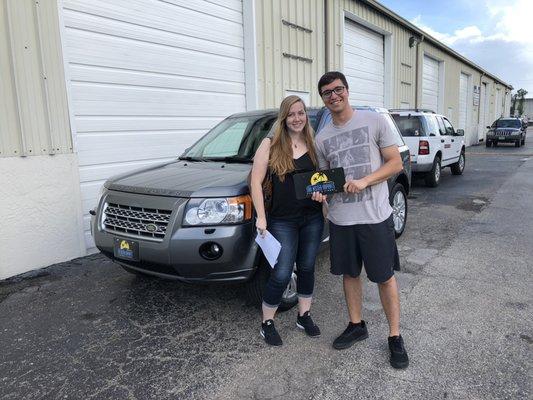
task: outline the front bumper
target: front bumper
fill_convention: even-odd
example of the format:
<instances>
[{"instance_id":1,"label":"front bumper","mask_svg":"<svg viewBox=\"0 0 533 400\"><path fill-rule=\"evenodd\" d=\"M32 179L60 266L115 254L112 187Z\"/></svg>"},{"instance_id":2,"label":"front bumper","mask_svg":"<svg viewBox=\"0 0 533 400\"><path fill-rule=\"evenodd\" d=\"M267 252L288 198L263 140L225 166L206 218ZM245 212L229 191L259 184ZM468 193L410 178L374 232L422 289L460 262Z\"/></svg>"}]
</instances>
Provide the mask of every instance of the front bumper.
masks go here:
<instances>
[{"instance_id":1,"label":"front bumper","mask_svg":"<svg viewBox=\"0 0 533 400\"><path fill-rule=\"evenodd\" d=\"M101 252L119 264L129 269L163 278L189 282L240 282L249 280L255 271L259 252L255 239L255 230L252 221L237 225L192 227L182 227L181 223L187 199L182 199L154 196L149 196L109 191L101 199L95 216L91 217L92 231L96 246ZM103 209L106 202L124 204L138 207L167 209L172 211L165 236L161 242L104 230L101 223ZM125 260L114 256L115 237L132 240L138 243L139 261ZM200 255L200 247L206 243L215 243L222 248L222 255L217 260L207 260Z\"/></svg>"},{"instance_id":2,"label":"front bumper","mask_svg":"<svg viewBox=\"0 0 533 400\"><path fill-rule=\"evenodd\" d=\"M510 135L488 135L486 136L486 140L492 142L499 142L497 143L507 142L514 143L522 139L522 136L519 134L514 134Z\"/></svg>"}]
</instances>

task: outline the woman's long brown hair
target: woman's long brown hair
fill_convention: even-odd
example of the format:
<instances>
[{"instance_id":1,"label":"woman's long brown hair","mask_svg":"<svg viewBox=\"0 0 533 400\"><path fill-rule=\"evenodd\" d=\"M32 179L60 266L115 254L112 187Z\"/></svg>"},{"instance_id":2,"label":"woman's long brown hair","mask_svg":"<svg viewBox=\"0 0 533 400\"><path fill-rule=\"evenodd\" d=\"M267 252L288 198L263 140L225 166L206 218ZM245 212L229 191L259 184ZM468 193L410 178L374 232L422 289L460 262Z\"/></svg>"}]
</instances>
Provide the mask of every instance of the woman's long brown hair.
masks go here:
<instances>
[{"instance_id":1,"label":"woman's long brown hair","mask_svg":"<svg viewBox=\"0 0 533 400\"><path fill-rule=\"evenodd\" d=\"M306 122L303 130L303 134L311 160L316 168L317 160L314 139L314 131L310 125L305 104L300 97L294 95L290 95L283 100L280 106L277 120L274 125L274 134L270 148L269 165L272 171L279 177L280 181L284 181L286 174L295 170L291 139L286 124L286 120L290 110L291 106L298 102L301 102L306 113Z\"/></svg>"}]
</instances>

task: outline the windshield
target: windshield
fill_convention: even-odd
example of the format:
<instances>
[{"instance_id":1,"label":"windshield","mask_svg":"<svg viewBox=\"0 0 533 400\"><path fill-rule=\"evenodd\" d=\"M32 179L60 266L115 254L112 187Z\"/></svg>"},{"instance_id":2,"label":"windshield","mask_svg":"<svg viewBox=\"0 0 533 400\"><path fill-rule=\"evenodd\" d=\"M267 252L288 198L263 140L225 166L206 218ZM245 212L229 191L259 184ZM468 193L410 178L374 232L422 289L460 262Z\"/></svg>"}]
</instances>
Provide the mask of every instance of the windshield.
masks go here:
<instances>
[{"instance_id":1,"label":"windshield","mask_svg":"<svg viewBox=\"0 0 533 400\"><path fill-rule=\"evenodd\" d=\"M393 118L401 132L402 136L406 137L417 136L424 136L424 130L423 132L421 117L417 116L411 116L409 115L405 116L401 116L397 114L392 114Z\"/></svg>"},{"instance_id":2,"label":"windshield","mask_svg":"<svg viewBox=\"0 0 533 400\"><path fill-rule=\"evenodd\" d=\"M275 116L263 117L257 116L245 116L225 119L211 130L179 158L183 159L198 160L218 160L242 162L250 162L257 148L263 139L269 132L275 120Z\"/></svg>"},{"instance_id":3,"label":"windshield","mask_svg":"<svg viewBox=\"0 0 533 400\"><path fill-rule=\"evenodd\" d=\"M519 120L515 119L500 119L496 121L495 122L493 126L496 128L521 128L521 123Z\"/></svg>"}]
</instances>

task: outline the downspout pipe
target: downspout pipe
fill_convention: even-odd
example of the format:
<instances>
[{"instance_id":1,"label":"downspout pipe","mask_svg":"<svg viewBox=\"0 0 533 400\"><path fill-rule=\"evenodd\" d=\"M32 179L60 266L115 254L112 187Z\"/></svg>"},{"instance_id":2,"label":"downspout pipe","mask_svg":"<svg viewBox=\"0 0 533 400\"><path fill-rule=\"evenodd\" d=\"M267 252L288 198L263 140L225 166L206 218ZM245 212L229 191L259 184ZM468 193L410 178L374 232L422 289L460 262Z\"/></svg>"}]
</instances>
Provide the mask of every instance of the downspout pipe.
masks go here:
<instances>
[{"instance_id":1,"label":"downspout pipe","mask_svg":"<svg viewBox=\"0 0 533 400\"><path fill-rule=\"evenodd\" d=\"M420 108L418 102L419 104L419 98L418 94L419 82L419 44L423 42L425 38L423 34L420 37L415 40L416 46L416 50L415 71L415 109L416 109Z\"/></svg>"}]
</instances>

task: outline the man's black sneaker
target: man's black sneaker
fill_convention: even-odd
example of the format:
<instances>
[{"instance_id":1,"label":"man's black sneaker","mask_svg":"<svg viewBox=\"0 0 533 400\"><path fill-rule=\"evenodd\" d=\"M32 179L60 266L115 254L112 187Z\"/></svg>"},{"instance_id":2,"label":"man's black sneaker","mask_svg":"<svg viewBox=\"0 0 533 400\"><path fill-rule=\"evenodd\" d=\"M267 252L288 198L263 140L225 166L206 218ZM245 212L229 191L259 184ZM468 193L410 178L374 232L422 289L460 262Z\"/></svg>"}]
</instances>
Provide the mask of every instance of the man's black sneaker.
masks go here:
<instances>
[{"instance_id":1,"label":"man's black sneaker","mask_svg":"<svg viewBox=\"0 0 533 400\"><path fill-rule=\"evenodd\" d=\"M307 335L311 337L318 337L321 333L319 327L315 324L310 315L309 311L306 311L301 317L298 313L297 319L296 326L300 329L304 330Z\"/></svg>"},{"instance_id":2,"label":"man's black sneaker","mask_svg":"<svg viewBox=\"0 0 533 400\"><path fill-rule=\"evenodd\" d=\"M400 334L400 336L393 336L388 338L388 343L390 351L390 363L392 367L399 369L407 368L409 364L409 361L407 353L405 349L403 339Z\"/></svg>"},{"instance_id":3,"label":"man's black sneaker","mask_svg":"<svg viewBox=\"0 0 533 400\"><path fill-rule=\"evenodd\" d=\"M365 321L362 320L361 322L356 324L351 322L349 322L348 326L342 334L334 340L333 344L333 348L340 350L348 348L358 341L368 338L368 333Z\"/></svg>"},{"instance_id":4,"label":"man's black sneaker","mask_svg":"<svg viewBox=\"0 0 533 400\"><path fill-rule=\"evenodd\" d=\"M267 344L274 346L278 346L282 345L282 340L276 329L274 325L274 320L270 319L262 323L260 333L263 338Z\"/></svg>"}]
</instances>

